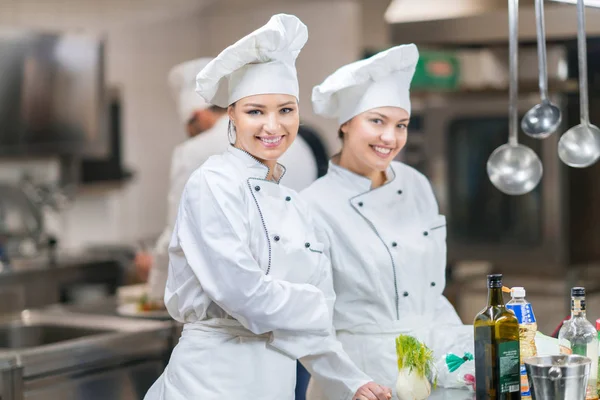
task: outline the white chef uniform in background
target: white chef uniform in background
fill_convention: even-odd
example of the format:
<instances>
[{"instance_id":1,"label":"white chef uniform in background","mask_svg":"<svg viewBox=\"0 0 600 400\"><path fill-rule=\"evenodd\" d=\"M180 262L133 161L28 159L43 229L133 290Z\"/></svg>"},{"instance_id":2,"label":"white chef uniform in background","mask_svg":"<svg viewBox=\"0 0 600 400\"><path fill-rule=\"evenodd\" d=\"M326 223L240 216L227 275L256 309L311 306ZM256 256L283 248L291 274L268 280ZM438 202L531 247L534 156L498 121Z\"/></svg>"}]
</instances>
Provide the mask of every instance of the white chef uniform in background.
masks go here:
<instances>
[{"instance_id":1,"label":"white chef uniform in background","mask_svg":"<svg viewBox=\"0 0 600 400\"><path fill-rule=\"evenodd\" d=\"M224 154L212 157L199 169L194 172L185 187L169 251L170 259L165 304L173 319L185 323L182 336L164 373L146 395L146 400L167 399L236 399L293 400L296 371L296 358L301 358L319 381L328 380L332 399L349 399L359 387L371 380L352 363L332 335L331 315L334 297L326 236L318 232L306 205L295 191L277 184L285 170L280 164L273 174L274 180L267 180L268 168L248 153L232 146ZM281 14L275 16L264 26L226 49L197 75L197 91L211 103L224 107L250 95L274 93L299 96L295 60L307 39L307 28L295 17Z\"/></svg>"},{"instance_id":2,"label":"white chef uniform in background","mask_svg":"<svg viewBox=\"0 0 600 400\"><path fill-rule=\"evenodd\" d=\"M345 350L359 367L377 382L393 388L398 373L394 338L401 333L413 335L428 344L438 358L450 351L462 356L464 351L473 351L473 327L463 325L453 307L442 294L445 286L446 256L446 218L439 214L438 206L429 182L421 173L402 163L392 162L387 171L387 182L373 191L371 180L330 162L329 172L301 193L325 225L330 242L334 286L337 298L335 303L334 326ZM342 67L313 89L313 107L317 114L338 119L340 125L365 111L380 107L399 107L410 113L410 85L418 59L418 49L413 45L395 47L369 58ZM319 399L328 392L329 386L311 382L308 399Z\"/></svg>"},{"instance_id":3,"label":"white chef uniform in background","mask_svg":"<svg viewBox=\"0 0 600 400\"><path fill-rule=\"evenodd\" d=\"M169 257L168 248L176 218L180 200L185 184L192 173L211 156L222 153L228 146L227 136L228 118L224 112L210 128L191 137L176 147L173 153L170 174L166 225L155 245L152 255L152 264L148 278L147 293L150 300L162 302L164 295L167 278ZM179 64L171 69L168 76L168 82L177 105L178 114L183 127L187 127L191 120L199 110L209 109L211 105L195 92L196 82L196 76L213 58L200 58Z\"/></svg>"},{"instance_id":4,"label":"white chef uniform in background","mask_svg":"<svg viewBox=\"0 0 600 400\"><path fill-rule=\"evenodd\" d=\"M308 143L299 134L290 147L282 156L279 160L281 164L286 166L286 173L281 182L285 186L290 188L298 192L306 188L318 178L318 168L317 161L313 152Z\"/></svg>"}]
</instances>

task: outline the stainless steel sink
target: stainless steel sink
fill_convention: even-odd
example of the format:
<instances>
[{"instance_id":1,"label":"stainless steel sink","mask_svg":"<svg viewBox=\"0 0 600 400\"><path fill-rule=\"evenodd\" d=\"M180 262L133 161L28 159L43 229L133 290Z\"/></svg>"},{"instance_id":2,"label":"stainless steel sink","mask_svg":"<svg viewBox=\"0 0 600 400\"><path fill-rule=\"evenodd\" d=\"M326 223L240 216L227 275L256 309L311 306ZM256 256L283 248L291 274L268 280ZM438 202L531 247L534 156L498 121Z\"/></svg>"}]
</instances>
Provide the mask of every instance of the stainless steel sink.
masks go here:
<instances>
[{"instance_id":1,"label":"stainless steel sink","mask_svg":"<svg viewBox=\"0 0 600 400\"><path fill-rule=\"evenodd\" d=\"M0 325L0 348L9 349L18 349L29 348L62 342L103 333L114 332L114 330L102 329L96 329L84 327L46 324L34 324L30 325L19 323L18 324Z\"/></svg>"},{"instance_id":2,"label":"stainless steel sink","mask_svg":"<svg viewBox=\"0 0 600 400\"><path fill-rule=\"evenodd\" d=\"M141 357L145 354L162 354L167 350L173 327L170 322L133 319L76 313L49 308L41 310L24 310L18 313L0 315L0 358L17 356L23 369L23 378L28 379L46 375L61 370L82 368L83 365L92 365L110 360Z\"/></svg>"},{"instance_id":3,"label":"stainless steel sink","mask_svg":"<svg viewBox=\"0 0 600 400\"><path fill-rule=\"evenodd\" d=\"M17 313L0 315L0 399L13 400L77 399L100 400L108 399L128 400L141 398L163 370L173 328L171 322L141 320L76 313L50 308L41 310L24 310ZM3 359L15 363L3 368ZM15 393L6 393L7 387Z\"/></svg>"}]
</instances>

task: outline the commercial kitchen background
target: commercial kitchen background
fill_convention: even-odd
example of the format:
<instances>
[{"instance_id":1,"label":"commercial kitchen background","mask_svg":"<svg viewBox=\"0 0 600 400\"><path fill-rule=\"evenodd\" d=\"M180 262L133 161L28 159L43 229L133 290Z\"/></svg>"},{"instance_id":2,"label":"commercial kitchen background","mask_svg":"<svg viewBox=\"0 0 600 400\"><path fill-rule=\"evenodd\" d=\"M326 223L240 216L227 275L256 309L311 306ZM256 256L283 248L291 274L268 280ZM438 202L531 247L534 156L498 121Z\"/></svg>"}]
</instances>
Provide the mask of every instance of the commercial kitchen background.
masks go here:
<instances>
[{"instance_id":1,"label":"commercial kitchen background","mask_svg":"<svg viewBox=\"0 0 600 400\"><path fill-rule=\"evenodd\" d=\"M107 92L116 93L121 107L120 134L123 166L134 173L132 177L103 183L78 185L75 196L60 212L54 224L61 251L81 251L90 245L126 244L135 247L142 240L149 242L159 234L165 223L169 165L173 148L185 139L166 80L169 69L177 63L202 56L214 56L226 46L267 21L272 14L282 12L296 14L309 28L309 40L298 60L302 121L320 133L330 155L339 149L336 122L315 116L310 105L311 88L339 66L395 44L411 42L434 49L480 48L507 44L506 0L457 1L433 0L46 0L0 0L0 26L38 31L92 34L104 39L104 63ZM528 298L532 301L543 331L549 334L566 312L567 281L570 267L561 268L549 264L548 268L538 265L530 271L521 265L515 271L507 267L508 283L532 288ZM453 274L447 293L458 307L463 320L468 323L484 304L485 272L495 265L483 252L475 259L453 259ZM31 173L37 180L55 182L61 174L59 160L3 157L0 161L0 181L16 183L24 171ZM550 43L573 42L576 30L575 6L547 2L547 28ZM521 37L530 44L536 42L532 1L522 1ZM600 9L589 7L588 12L588 35L600 38ZM443 109L452 103L435 97L431 103L416 101L416 109L435 114L436 107ZM436 174L437 163L431 162L432 180L436 188L453 185L447 174ZM595 263L589 263L592 267L579 277L591 290L597 287ZM592 293L589 304L590 315L600 316L600 299ZM543 186L562 191L562 187L546 175ZM503 105L495 111L505 116L507 110ZM494 91L494 96L506 98L506 92ZM433 153L425 148L422 153L427 157ZM535 85L529 97L535 99ZM547 272L553 277L541 279ZM586 191L598 190L588 185ZM598 73L591 68L590 76ZM431 137L440 133L427 133Z\"/></svg>"}]
</instances>

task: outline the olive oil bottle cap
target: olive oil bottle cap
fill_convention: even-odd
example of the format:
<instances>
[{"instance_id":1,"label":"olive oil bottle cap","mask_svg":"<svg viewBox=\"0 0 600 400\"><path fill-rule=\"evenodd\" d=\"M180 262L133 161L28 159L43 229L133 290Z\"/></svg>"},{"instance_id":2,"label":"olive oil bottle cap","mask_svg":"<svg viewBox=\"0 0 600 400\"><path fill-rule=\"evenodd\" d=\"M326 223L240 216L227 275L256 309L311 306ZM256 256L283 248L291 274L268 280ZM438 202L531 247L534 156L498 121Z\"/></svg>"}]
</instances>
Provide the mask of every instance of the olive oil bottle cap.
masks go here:
<instances>
[{"instance_id":1,"label":"olive oil bottle cap","mask_svg":"<svg viewBox=\"0 0 600 400\"><path fill-rule=\"evenodd\" d=\"M492 274L487 276L488 284L488 288L502 288L502 279L503 275L501 274Z\"/></svg>"},{"instance_id":2,"label":"olive oil bottle cap","mask_svg":"<svg viewBox=\"0 0 600 400\"><path fill-rule=\"evenodd\" d=\"M574 297L581 297L585 296L585 288L583 287L573 287L571 290L571 296Z\"/></svg>"}]
</instances>

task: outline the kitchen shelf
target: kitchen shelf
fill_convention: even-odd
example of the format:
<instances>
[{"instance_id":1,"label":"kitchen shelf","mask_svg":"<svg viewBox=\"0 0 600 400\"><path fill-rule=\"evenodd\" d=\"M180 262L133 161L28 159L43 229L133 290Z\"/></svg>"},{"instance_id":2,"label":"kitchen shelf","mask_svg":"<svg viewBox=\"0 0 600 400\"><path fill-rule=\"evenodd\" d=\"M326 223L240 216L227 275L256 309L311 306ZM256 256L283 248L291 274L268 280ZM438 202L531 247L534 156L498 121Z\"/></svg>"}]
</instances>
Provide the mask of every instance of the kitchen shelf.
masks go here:
<instances>
[{"instance_id":1,"label":"kitchen shelf","mask_svg":"<svg viewBox=\"0 0 600 400\"><path fill-rule=\"evenodd\" d=\"M417 88L411 91L411 96L418 97L440 94L454 94L458 95L469 94L495 94L504 93L508 94L508 87L503 88L487 87L476 89L460 87L452 90L440 89L423 89ZM569 80L559 81L549 81L549 93L579 93L578 80L570 79ZM539 93L539 89L538 82L526 81L519 83L519 94L525 94L530 93L532 94Z\"/></svg>"}]
</instances>

